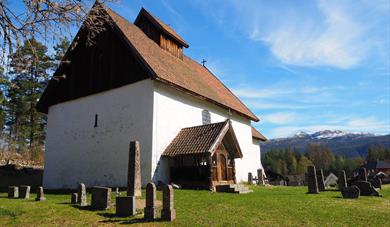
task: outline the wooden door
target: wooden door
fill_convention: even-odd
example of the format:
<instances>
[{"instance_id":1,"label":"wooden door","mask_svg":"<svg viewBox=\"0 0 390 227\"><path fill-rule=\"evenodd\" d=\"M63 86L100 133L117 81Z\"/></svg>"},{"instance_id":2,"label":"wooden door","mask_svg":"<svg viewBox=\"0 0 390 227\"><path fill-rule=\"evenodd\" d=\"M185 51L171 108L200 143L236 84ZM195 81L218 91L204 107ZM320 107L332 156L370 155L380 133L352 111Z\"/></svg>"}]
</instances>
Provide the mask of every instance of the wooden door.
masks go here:
<instances>
[{"instance_id":1,"label":"wooden door","mask_svg":"<svg viewBox=\"0 0 390 227\"><path fill-rule=\"evenodd\" d=\"M221 154L218 154L218 171L218 177L219 181L224 181L228 180L227 177L227 161L225 155L220 153Z\"/></svg>"}]
</instances>

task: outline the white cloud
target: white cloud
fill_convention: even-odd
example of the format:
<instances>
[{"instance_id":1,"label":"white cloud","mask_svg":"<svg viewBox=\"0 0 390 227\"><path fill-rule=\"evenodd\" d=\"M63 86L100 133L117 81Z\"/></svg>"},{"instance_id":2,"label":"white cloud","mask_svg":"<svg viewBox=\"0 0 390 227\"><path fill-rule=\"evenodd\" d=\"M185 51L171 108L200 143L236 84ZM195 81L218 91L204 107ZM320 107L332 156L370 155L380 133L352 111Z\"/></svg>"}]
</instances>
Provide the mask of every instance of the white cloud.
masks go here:
<instances>
[{"instance_id":1,"label":"white cloud","mask_svg":"<svg viewBox=\"0 0 390 227\"><path fill-rule=\"evenodd\" d=\"M283 124L291 123L295 121L298 117L298 115L294 112L278 112L276 113L268 114L263 116L262 118L264 123Z\"/></svg>"},{"instance_id":2,"label":"white cloud","mask_svg":"<svg viewBox=\"0 0 390 227\"><path fill-rule=\"evenodd\" d=\"M365 28L356 22L356 20L349 15L347 6L331 1L319 1L318 7L324 18L322 23L302 14L301 19L288 21L289 18L284 17L284 23L282 23L273 30L266 34L261 34L256 27L249 37L255 40L262 40L270 45L272 53L285 64L310 66L323 65L327 65L345 69L354 66L362 59L367 48L367 43L361 38Z\"/></svg>"}]
</instances>

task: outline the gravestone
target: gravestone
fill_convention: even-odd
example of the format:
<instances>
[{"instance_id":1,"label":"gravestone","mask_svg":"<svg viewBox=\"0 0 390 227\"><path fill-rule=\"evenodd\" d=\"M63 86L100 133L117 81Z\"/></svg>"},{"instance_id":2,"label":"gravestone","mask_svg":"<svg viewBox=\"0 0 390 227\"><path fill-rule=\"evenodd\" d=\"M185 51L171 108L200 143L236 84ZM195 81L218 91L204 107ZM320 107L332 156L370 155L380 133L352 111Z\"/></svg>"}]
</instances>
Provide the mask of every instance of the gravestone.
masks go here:
<instances>
[{"instance_id":1,"label":"gravestone","mask_svg":"<svg viewBox=\"0 0 390 227\"><path fill-rule=\"evenodd\" d=\"M257 182L258 185L262 185L266 184L264 182L263 169L258 169L257 172L258 181Z\"/></svg>"},{"instance_id":2,"label":"gravestone","mask_svg":"<svg viewBox=\"0 0 390 227\"><path fill-rule=\"evenodd\" d=\"M146 205L144 209L144 219L147 220L151 220L149 221L156 219L156 209L155 205L156 195L156 187L154 183L148 183L146 187Z\"/></svg>"},{"instance_id":3,"label":"gravestone","mask_svg":"<svg viewBox=\"0 0 390 227\"><path fill-rule=\"evenodd\" d=\"M249 172L248 175L248 184L250 184L250 186L253 182L253 176L251 172Z\"/></svg>"},{"instance_id":4,"label":"gravestone","mask_svg":"<svg viewBox=\"0 0 390 227\"><path fill-rule=\"evenodd\" d=\"M77 199L77 204L81 206L87 206L86 188L85 184L81 183L80 182L78 186Z\"/></svg>"},{"instance_id":5,"label":"gravestone","mask_svg":"<svg viewBox=\"0 0 390 227\"><path fill-rule=\"evenodd\" d=\"M39 186L41 187L38 187L37 192L37 196L35 200L38 201L43 201L45 200L43 187Z\"/></svg>"},{"instance_id":6,"label":"gravestone","mask_svg":"<svg viewBox=\"0 0 390 227\"><path fill-rule=\"evenodd\" d=\"M360 191L358 187L354 185L352 186L343 188L341 191L343 198L349 198L354 199L359 198L360 194Z\"/></svg>"},{"instance_id":7,"label":"gravestone","mask_svg":"<svg viewBox=\"0 0 390 227\"><path fill-rule=\"evenodd\" d=\"M372 186L370 182L366 181L356 181L351 183L351 184L356 186L358 187L360 191L360 195L365 196L380 196L378 191Z\"/></svg>"},{"instance_id":8,"label":"gravestone","mask_svg":"<svg viewBox=\"0 0 390 227\"><path fill-rule=\"evenodd\" d=\"M136 214L136 200L134 196L124 196L122 197L116 197L116 215L120 217L125 217L132 216Z\"/></svg>"},{"instance_id":9,"label":"gravestone","mask_svg":"<svg viewBox=\"0 0 390 227\"><path fill-rule=\"evenodd\" d=\"M366 168L359 168L358 177L359 180L362 181L367 181L367 173Z\"/></svg>"},{"instance_id":10,"label":"gravestone","mask_svg":"<svg viewBox=\"0 0 390 227\"><path fill-rule=\"evenodd\" d=\"M325 191L325 185L324 181L323 170L321 169L316 171L317 178L317 182L319 191Z\"/></svg>"},{"instance_id":11,"label":"gravestone","mask_svg":"<svg viewBox=\"0 0 390 227\"><path fill-rule=\"evenodd\" d=\"M19 198L22 199L28 199L30 194L30 186L25 185L21 185L19 188Z\"/></svg>"},{"instance_id":12,"label":"gravestone","mask_svg":"<svg viewBox=\"0 0 390 227\"><path fill-rule=\"evenodd\" d=\"M92 191L92 196L91 205L92 209L99 210L104 210L110 208L111 204L111 189L112 188L95 186L95 187L92 188L91 193Z\"/></svg>"},{"instance_id":13,"label":"gravestone","mask_svg":"<svg viewBox=\"0 0 390 227\"><path fill-rule=\"evenodd\" d=\"M319 191L318 187L316 171L315 166L308 166L307 169L307 175L308 189L308 193L315 194L319 193Z\"/></svg>"},{"instance_id":14,"label":"gravestone","mask_svg":"<svg viewBox=\"0 0 390 227\"><path fill-rule=\"evenodd\" d=\"M161 218L164 220L169 221L173 221L175 218L176 220L176 211L174 208L174 194L173 189L171 185L165 185L163 188L163 208L161 214Z\"/></svg>"},{"instance_id":15,"label":"gravestone","mask_svg":"<svg viewBox=\"0 0 390 227\"><path fill-rule=\"evenodd\" d=\"M72 193L71 196L71 204L77 204L78 202L78 193Z\"/></svg>"},{"instance_id":16,"label":"gravestone","mask_svg":"<svg viewBox=\"0 0 390 227\"><path fill-rule=\"evenodd\" d=\"M141 197L141 179L140 158L140 145L139 141L131 141L130 144L129 152L128 169L128 173L127 192L127 196Z\"/></svg>"},{"instance_id":17,"label":"gravestone","mask_svg":"<svg viewBox=\"0 0 390 227\"><path fill-rule=\"evenodd\" d=\"M375 178L369 181L372 185L375 189L376 188L381 189L382 187L382 182L380 178Z\"/></svg>"},{"instance_id":18,"label":"gravestone","mask_svg":"<svg viewBox=\"0 0 390 227\"><path fill-rule=\"evenodd\" d=\"M347 188L347 183L346 174L344 170L340 171L340 174L338 180L338 186L339 190L343 190L343 189Z\"/></svg>"},{"instance_id":19,"label":"gravestone","mask_svg":"<svg viewBox=\"0 0 390 227\"><path fill-rule=\"evenodd\" d=\"M18 198L19 196L19 188L16 186L9 186L8 189L8 198Z\"/></svg>"}]
</instances>

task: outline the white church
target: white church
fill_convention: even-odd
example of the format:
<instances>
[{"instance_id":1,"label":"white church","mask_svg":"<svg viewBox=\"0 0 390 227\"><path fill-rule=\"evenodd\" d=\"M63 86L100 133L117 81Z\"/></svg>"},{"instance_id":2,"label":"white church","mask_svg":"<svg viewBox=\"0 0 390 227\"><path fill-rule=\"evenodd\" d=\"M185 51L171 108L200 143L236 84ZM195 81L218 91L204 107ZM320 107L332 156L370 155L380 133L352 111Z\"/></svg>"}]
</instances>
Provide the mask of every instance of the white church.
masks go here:
<instances>
[{"instance_id":1,"label":"white church","mask_svg":"<svg viewBox=\"0 0 390 227\"><path fill-rule=\"evenodd\" d=\"M253 173L255 177L258 169L262 169L260 143L268 140L251 126L251 122L260 121L211 71L182 53L190 46L170 27L144 9L141 10L134 23L131 23L104 5L96 4L101 14L105 16L104 31L99 33L90 43L88 30L83 27L78 32L59 67L54 74L38 103L37 109L48 116L43 184L46 189L75 188L79 182L85 183L87 187L99 186L126 187L129 149L129 141L139 141L141 148L141 174L142 186L150 182L176 183L186 187L213 189L217 185L232 184L247 180L248 172Z\"/></svg>"}]
</instances>

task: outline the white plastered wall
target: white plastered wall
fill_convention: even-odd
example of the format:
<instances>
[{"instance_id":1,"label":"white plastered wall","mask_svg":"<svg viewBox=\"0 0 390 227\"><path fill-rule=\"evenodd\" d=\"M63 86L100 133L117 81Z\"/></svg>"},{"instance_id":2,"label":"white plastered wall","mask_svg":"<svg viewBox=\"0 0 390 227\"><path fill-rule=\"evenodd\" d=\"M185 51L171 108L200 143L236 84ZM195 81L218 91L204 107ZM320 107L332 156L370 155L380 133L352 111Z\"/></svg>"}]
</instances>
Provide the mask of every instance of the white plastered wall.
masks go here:
<instances>
[{"instance_id":1,"label":"white plastered wall","mask_svg":"<svg viewBox=\"0 0 390 227\"><path fill-rule=\"evenodd\" d=\"M249 171L256 175L258 168L262 168L260 161L260 152L259 147L253 144L250 124L250 120L242 116L235 113L229 114L227 110L207 101L201 100L163 84L154 81L154 106L153 110L154 114L153 125L153 145L152 172L154 172L154 181L162 181L168 184L169 172L167 161L160 158L161 154L182 128L194 126L202 124L202 110L207 109L211 115L211 122L214 123L223 121L230 117L232 124L234 130L243 154L243 159L236 159L236 177L238 182L247 180L247 175Z\"/></svg>"},{"instance_id":2,"label":"white plastered wall","mask_svg":"<svg viewBox=\"0 0 390 227\"><path fill-rule=\"evenodd\" d=\"M118 88L54 105L49 107L45 156L45 164L43 184L45 188L51 189L60 188L75 188L79 182L85 183L87 187L98 185L103 186L125 186L127 182L127 172L129 145L130 140L139 140L141 145L141 162L142 184L149 182L151 178L151 170L153 119L153 81L148 79ZM98 126L94 128L95 114L98 114Z\"/></svg>"}]
</instances>

